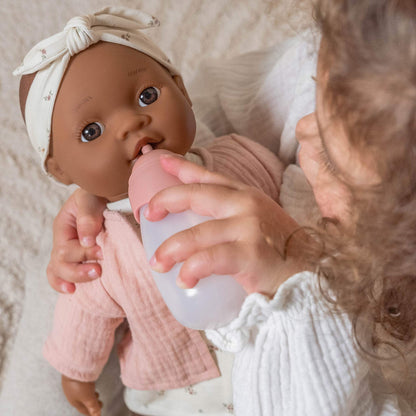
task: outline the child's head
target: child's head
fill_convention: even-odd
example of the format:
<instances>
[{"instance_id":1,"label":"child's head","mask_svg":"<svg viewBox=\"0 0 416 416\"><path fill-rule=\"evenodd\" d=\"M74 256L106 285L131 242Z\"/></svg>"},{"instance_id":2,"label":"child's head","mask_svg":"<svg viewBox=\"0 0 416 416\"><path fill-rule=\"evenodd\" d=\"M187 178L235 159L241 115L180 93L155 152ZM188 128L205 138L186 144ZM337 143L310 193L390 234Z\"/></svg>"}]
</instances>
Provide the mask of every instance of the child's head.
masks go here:
<instances>
[{"instance_id":1,"label":"child's head","mask_svg":"<svg viewBox=\"0 0 416 416\"><path fill-rule=\"evenodd\" d=\"M371 181L355 183L345 175L341 178L351 194L350 207L354 227L346 232L345 238L328 239L327 249L333 255L325 257L320 268L328 278L340 304L356 318L361 315L370 317L371 328L366 327L366 334L371 342L406 340L415 340L416 303L414 293L416 286L416 50L416 2L412 0L317 0L316 15L322 34L318 66L317 118L321 123L321 136L334 141L343 136L348 149L338 161L334 175L338 175L339 168L351 166L351 170L361 166L374 174ZM351 164L346 163L352 154ZM332 131L330 126L339 128Z\"/></svg>"},{"instance_id":2,"label":"child's head","mask_svg":"<svg viewBox=\"0 0 416 416\"><path fill-rule=\"evenodd\" d=\"M407 155L409 163L415 155L408 150L414 149L416 138L416 48L416 2L412 0L317 0L316 17L322 33L322 39L319 57L319 64L325 77L322 96L331 118L340 119L351 146L361 152L372 153L366 161L375 168L382 181L388 180L403 167L403 160Z\"/></svg>"},{"instance_id":3,"label":"child's head","mask_svg":"<svg viewBox=\"0 0 416 416\"><path fill-rule=\"evenodd\" d=\"M37 57L36 66L28 63L31 51L25 61L22 73L29 74L36 71L36 76L26 75L21 78L21 104L25 106L24 113L29 134L33 144L40 154L45 169L59 181L65 184L75 183L91 193L113 201L126 197L128 181L134 161L145 144L183 154L187 152L193 142L195 131L195 121L190 101L180 76L161 51L136 29L143 27L143 19L147 19L147 25L154 25L155 19L134 10L107 8L91 17L71 19L70 29L58 34L64 39L56 56L49 59L48 50L56 47L56 41L51 37L34 48L46 57ZM48 60L48 65L42 66L43 60ZM121 26L117 31L113 24Z\"/></svg>"}]
</instances>

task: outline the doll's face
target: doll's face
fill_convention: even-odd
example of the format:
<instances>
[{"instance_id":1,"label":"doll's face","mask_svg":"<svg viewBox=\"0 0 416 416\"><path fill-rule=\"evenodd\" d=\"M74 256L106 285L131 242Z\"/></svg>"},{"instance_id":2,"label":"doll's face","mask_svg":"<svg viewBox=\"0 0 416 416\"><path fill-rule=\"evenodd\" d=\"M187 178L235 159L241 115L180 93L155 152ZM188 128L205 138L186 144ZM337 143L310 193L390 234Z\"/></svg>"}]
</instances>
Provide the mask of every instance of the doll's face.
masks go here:
<instances>
[{"instance_id":1,"label":"doll's face","mask_svg":"<svg viewBox=\"0 0 416 416\"><path fill-rule=\"evenodd\" d=\"M52 138L51 155L47 162L48 171L65 184L74 183L93 194L104 197L111 201L119 200L127 196L128 181L134 161L139 155L142 147L149 143L155 148L166 149L184 155L189 149L194 139L195 131L195 120L190 101L180 77L172 77L164 67L146 55L131 48L113 43L101 42L74 56L71 60L60 87L54 109L52 121Z\"/></svg>"}]
</instances>

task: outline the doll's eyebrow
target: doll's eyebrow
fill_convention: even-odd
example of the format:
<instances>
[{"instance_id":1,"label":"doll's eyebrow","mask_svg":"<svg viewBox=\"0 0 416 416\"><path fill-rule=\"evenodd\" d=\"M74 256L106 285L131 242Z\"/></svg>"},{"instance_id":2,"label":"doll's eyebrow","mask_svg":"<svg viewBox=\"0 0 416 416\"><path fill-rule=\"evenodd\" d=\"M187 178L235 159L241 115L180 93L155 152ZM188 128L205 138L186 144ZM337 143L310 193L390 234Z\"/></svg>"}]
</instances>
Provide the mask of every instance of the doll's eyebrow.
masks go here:
<instances>
[{"instance_id":1,"label":"doll's eyebrow","mask_svg":"<svg viewBox=\"0 0 416 416\"><path fill-rule=\"evenodd\" d=\"M146 71L147 68L143 67L140 67L135 69L127 71L127 76L129 77L137 75L138 73Z\"/></svg>"},{"instance_id":2,"label":"doll's eyebrow","mask_svg":"<svg viewBox=\"0 0 416 416\"><path fill-rule=\"evenodd\" d=\"M74 111L78 112L83 105L93 100L93 97L91 96L86 96L74 107Z\"/></svg>"}]
</instances>

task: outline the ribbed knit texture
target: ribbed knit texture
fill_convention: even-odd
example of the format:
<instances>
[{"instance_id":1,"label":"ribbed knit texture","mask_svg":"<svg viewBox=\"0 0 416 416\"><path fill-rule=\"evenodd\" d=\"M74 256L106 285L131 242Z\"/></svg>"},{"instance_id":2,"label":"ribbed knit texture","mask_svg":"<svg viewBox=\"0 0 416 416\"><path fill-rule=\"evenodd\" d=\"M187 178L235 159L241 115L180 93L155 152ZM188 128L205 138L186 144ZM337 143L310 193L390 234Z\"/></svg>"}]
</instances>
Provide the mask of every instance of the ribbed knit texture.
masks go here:
<instances>
[{"instance_id":1,"label":"ribbed knit texture","mask_svg":"<svg viewBox=\"0 0 416 416\"><path fill-rule=\"evenodd\" d=\"M366 362L357 352L353 339L351 322L345 314L332 312L330 307L319 293L315 276L307 271L292 277L281 285L272 301L257 293L247 297L238 318L225 328L207 331L209 337L219 348L236 353L233 372L234 406L236 416L306 416L389 416L406 414L400 411L396 396L387 394L387 390L374 390L374 381Z\"/></svg>"}]
</instances>

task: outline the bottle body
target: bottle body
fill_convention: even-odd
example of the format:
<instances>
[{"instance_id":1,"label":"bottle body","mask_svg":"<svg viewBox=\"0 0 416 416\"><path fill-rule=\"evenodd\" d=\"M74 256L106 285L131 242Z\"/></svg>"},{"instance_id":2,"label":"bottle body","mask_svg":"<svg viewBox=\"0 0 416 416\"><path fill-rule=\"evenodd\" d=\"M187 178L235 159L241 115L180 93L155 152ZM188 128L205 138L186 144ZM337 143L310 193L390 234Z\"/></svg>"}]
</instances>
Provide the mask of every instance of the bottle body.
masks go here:
<instances>
[{"instance_id":1,"label":"bottle body","mask_svg":"<svg viewBox=\"0 0 416 416\"><path fill-rule=\"evenodd\" d=\"M168 272L164 273L152 272L156 284L166 304L175 318L184 326L194 329L211 329L224 326L237 316L247 294L239 283L234 280L231 276L213 275L200 280L194 288L188 289L179 288L175 283L182 263L176 265ZM146 219L143 214L145 206L140 208L140 222L143 245L149 261L156 250L167 238L176 233L213 218L198 215L189 210L181 213L169 213L162 221L151 222Z\"/></svg>"},{"instance_id":2,"label":"bottle body","mask_svg":"<svg viewBox=\"0 0 416 416\"><path fill-rule=\"evenodd\" d=\"M176 264L169 272L163 273L152 272L156 284L166 304L175 318L183 325L190 328L200 330L217 328L225 325L238 316L242 303L247 295L241 285L230 276L211 276L201 279L193 289L181 289L175 284L182 264ZM142 154L134 164L129 181L128 194L135 219L140 223L143 244L148 260L152 257L157 248L172 235L213 218L198 215L191 211L187 211L180 213L171 213L161 220L156 222L149 222L143 214L145 208L152 197L158 192L168 187L178 185L182 183L178 178L164 171L160 163L160 155L172 153L164 149L154 149L149 145L145 145L142 150Z\"/></svg>"}]
</instances>

